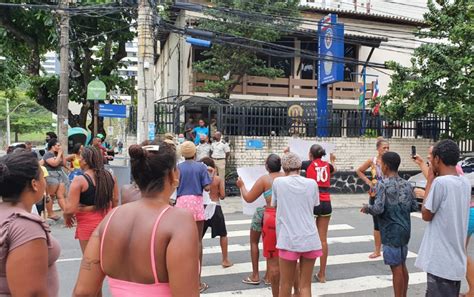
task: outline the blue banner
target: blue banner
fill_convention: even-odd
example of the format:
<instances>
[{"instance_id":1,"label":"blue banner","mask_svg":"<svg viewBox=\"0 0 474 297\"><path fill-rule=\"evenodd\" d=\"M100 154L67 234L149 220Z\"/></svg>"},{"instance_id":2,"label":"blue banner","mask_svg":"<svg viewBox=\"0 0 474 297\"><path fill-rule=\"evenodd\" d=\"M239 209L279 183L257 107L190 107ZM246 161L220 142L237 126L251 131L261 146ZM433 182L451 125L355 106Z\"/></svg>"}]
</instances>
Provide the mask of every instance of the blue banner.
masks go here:
<instances>
[{"instance_id":1,"label":"blue banner","mask_svg":"<svg viewBox=\"0 0 474 297\"><path fill-rule=\"evenodd\" d=\"M319 53L319 66L318 68L320 84L328 84L344 80L344 65L343 61L344 57L344 25L340 23L337 23L337 14L329 14L320 21L318 25L319 45L318 43Z\"/></svg>"},{"instance_id":2,"label":"blue banner","mask_svg":"<svg viewBox=\"0 0 474 297\"><path fill-rule=\"evenodd\" d=\"M327 85L344 79L344 25L337 22L337 14L329 14L318 23L318 52L319 56L318 63L318 78L317 101L317 137L329 137L328 97Z\"/></svg>"},{"instance_id":3,"label":"blue banner","mask_svg":"<svg viewBox=\"0 0 474 297\"><path fill-rule=\"evenodd\" d=\"M125 105L105 104L99 104L99 115L100 117L121 118L126 118L127 116L127 106Z\"/></svg>"}]
</instances>

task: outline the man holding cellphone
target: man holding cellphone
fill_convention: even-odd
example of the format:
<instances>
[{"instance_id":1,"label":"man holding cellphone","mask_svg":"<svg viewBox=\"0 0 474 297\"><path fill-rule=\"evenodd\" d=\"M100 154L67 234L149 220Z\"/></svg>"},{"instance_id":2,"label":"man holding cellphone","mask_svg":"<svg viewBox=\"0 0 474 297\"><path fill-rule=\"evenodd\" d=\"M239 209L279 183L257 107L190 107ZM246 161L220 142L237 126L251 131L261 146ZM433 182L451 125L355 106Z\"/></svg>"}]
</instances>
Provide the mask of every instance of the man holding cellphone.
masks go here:
<instances>
[{"instance_id":1,"label":"man holding cellphone","mask_svg":"<svg viewBox=\"0 0 474 297\"><path fill-rule=\"evenodd\" d=\"M433 147L431 165L428 171L427 186L422 208L422 219L428 222L415 265L427 273L427 297L455 297L459 296L461 281L465 276L467 261L465 245L467 236L471 190L470 182L465 177L458 174L456 166L460 156L459 148L456 143L450 140L442 140Z\"/></svg>"}]
</instances>

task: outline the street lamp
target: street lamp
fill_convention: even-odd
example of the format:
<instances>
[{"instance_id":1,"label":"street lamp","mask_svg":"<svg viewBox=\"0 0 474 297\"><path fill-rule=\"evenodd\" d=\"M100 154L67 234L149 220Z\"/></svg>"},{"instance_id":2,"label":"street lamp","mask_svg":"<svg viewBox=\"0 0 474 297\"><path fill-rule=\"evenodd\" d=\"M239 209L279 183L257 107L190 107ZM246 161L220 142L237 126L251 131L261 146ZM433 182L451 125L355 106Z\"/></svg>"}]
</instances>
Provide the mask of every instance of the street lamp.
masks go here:
<instances>
[{"instance_id":1,"label":"street lamp","mask_svg":"<svg viewBox=\"0 0 474 297\"><path fill-rule=\"evenodd\" d=\"M21 103L16 106L11 112L9 109L9 100L10 99L6 98L6 112L7 138L7 145L10 146L11 144L10 124L10 115L16 111L19 107L25 105L25 103Z\"/></svg>"}]
</instances>

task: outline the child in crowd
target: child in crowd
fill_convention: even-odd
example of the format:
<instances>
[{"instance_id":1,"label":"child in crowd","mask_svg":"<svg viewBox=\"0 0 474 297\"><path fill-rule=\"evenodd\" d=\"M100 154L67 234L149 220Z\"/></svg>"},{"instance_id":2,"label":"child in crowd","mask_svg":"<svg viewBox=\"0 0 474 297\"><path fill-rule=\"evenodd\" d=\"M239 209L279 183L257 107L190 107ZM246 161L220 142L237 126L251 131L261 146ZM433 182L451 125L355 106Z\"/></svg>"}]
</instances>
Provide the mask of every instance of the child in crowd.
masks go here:
<instances>
[{"instance_id":1,"label":"child in crowd","mask_svg":"<svg viewBox=\"0 0 474 297\"><path fill-rule=\"evenodd\" d=\"M219 236L220 238L220 243L222 254L222 267L227 268L234 265L228 260L228 240L225 219L220 203L225 197L225 192L222 183L222 179L216 175L216 169L214 161L208 157L204 157L199 161L208 166L209 174L212 180L209 193L210 200L206 206L206 213L209 213L209 218L204 223L204 227L202 237L206 234L208 228L211 227L212 231L212 238Z\"/></svg>"},{"instance_id":2,"label":"child in crowd","mask_svg":"<svg viewBox=\"0 0 474 297\"><path fill-rule=\"evenodd\" d=\"M411 230L411 226L410 213L418 209L413 189L409 182L401 178L398 174L398 169L401 162L400 156L394 152L387 152L381 156L381 168L383 173L384 179L377 183L376 190L376 197L374 205L364 205L360 211L364 213L378 216L380 230L383 247L383 253L384 263L390 266L393 274L393 280L394 296L399 297L407 296L408 283L409 277L406 265L406 261Z\"/></svg>"}]
</instances>

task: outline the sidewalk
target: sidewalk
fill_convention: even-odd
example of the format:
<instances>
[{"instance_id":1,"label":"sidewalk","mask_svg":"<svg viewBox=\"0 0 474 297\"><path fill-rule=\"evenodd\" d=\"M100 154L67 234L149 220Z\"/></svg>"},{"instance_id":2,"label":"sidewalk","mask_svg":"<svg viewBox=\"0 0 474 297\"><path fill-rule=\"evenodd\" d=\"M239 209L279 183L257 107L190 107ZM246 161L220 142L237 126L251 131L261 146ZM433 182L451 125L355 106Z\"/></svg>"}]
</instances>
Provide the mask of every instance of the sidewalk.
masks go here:
<instances>
[{"instance_id":1,"label":"sidewalk","mask_svg":"<svg viewBox=\"0 0 474 297\"><path fill-rule=\"evenodd\" d=\"M364 203L368 203L368 194L364 193L365 194L331 194L331 198L332 208L360 208ZM227 197L221 202L222 208L224 213L242 213L242 199L236 195L232 197Z\"/></svg>"}]
</instances>

